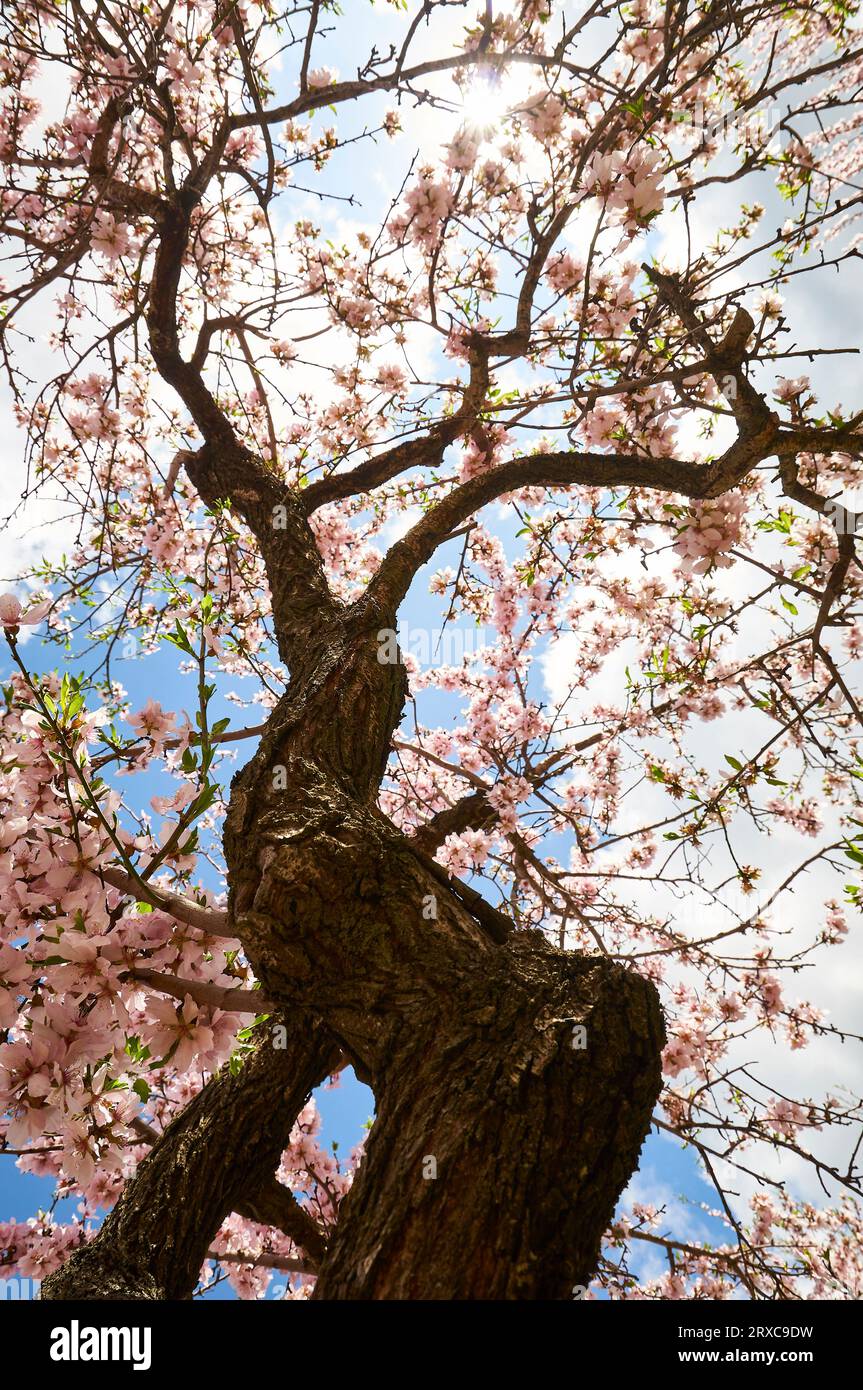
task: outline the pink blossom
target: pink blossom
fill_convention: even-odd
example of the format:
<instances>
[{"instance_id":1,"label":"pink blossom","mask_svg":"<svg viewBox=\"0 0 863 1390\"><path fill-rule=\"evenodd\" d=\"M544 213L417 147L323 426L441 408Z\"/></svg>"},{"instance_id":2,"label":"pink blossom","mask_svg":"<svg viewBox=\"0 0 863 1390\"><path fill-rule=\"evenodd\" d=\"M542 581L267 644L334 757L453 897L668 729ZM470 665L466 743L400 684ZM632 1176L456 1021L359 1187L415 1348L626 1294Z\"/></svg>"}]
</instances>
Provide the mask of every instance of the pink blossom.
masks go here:
<instances>
[{"instance_id":1,"label":"pink blossom","mask_svg":"<svg viewBox=\"0 0 863 1390\"><path fill-rule=\"evenodd\" d=\"M311 70L308 74L307 82L310 89L315 90L331 86L337 82L338 76L336 71L327 67L322 67Z\"/></svg>"},{"instance_id":2,"label":"pink blossom","mask_svg":"<svg viewBox=\"0 0 863 1390\"><path fill-rule=\"evenodd\" d=\"M91 242L92 249L111 263L127 254L131 245L131 229L127 224L117 221L111 213L100 211L93 220Z\"/></svg>"},{"instance_id":3,"label":"pink blossom","mask_svg":"<svg viewBox=\"0 0 863 1390\"><path fill-rule=\"evenodd\" d=\"M791 402L810 390L810 377L803 375L797 378L787 378L780 376L777 380L777 386L774 393L777 399L784 402Z\"/></svg>"},{"instance_id":4,"label":"pink blossom","mask_svg":"<svg viewBox=\"0 0 863 1390\"><path fill-rule=\"evenodd\" d=\"M448 183L434 179L432 170L422 170L418 182L409 189L406 199L406 212L403 217L394 221L391 227L397 236L402 230L409 240L416 242L428 250L433 249L440 237L441 224L448 215L453 205L453 191Z\"/></svg>"},{"instance_id":5,"label":"pink blossom","mask_svg":"<svg viewBox=\"0 0 863 1390\"><path fill-rule=\"evenodd\" d=\"M144 1026L144 1031L154 1057L163 1061L175 1047L171 1057L172 1064L181 1071L187 1070L196 1056L212 1047L214 1041L212 1028L201 1022L198 1007L188 996L181 1007L168 1000L156 998L149 1001L147 1022Z\"/></svg>"},{"instance_id":6,"label":"pink blossom","mask_svg":"<svg viewBox=\"0 0 863 1390\"><path fill-rule=\"evenodd\" d=\"M174 713L163 710L160 703L149 696L146 703L138 713L129 716L129 722L139 735L153 739L157 739L174 729Z\"/></svg>"},{"instance_id":7,"label":"pink blossom","mask_svg":"<svg viewBox=\"0 0 863 1390\"><path fill-rule=\"evenodd\" d=\"M743 533L746 505L745 499L738 493L730 492L712 501L696 501L690 509L690 517L678 533L673 549L683 559L682 572L704 575L714 568L730 566L734 561L725 553L739 545Z\"/></svg>"},{"instance_id":8,"label":"pink blossom","mask_svg":"<svg viewBox=\"0 0 863 1390\"><path fill-rule=\"evenodd\" d=\"M0 595L0 625L9 630L14 630L23 625L34 625L40 622L46 615L50 609L50 601L46 601L23 610L21 604L16 595L8 592Z\"/></svg>"},{"instance_id":9,"label":"pink blossom","mask_svg":"<svg viewBox=\"0 0 863 1390\"><path fill-rule=\"evenodd\" d=\"M477 158L482 138L480 132L473 127L465 125L461 128L447 147L447 155L446 164L449 169L459 172L466 172L472 170Z\"/></svg>"}]
</instances>

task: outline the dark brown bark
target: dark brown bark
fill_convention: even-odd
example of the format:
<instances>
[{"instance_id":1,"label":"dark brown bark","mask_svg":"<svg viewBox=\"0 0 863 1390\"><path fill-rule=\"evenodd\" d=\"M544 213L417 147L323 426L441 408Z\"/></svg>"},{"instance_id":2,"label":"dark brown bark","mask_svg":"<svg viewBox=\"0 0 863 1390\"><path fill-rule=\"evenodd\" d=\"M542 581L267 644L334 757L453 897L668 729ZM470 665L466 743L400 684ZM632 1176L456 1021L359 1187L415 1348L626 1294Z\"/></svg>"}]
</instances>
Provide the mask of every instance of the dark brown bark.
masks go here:
<instances>
[{"instance_id":1,"label":"dark brown bark","mask_svg":"<svg viewBox=\"0 0 863 1390\"><path fill-rule=\"evenodd\" d=\"M664 1033L654 990L642 979L605 960L558 954L536 933L518 933L460 993L455 1007L429 1009L424 1027L408 1025L398 1035L398 1050L373 1078L379 1107L364 1163L345 1203L314 1294L315 1299L568 1299L588 1285L617 1199L636 1163L660 1083L658 1056ZM573 1047L578 1023L584 1026L584 1050Z\"/></svg>"}]
</instances>

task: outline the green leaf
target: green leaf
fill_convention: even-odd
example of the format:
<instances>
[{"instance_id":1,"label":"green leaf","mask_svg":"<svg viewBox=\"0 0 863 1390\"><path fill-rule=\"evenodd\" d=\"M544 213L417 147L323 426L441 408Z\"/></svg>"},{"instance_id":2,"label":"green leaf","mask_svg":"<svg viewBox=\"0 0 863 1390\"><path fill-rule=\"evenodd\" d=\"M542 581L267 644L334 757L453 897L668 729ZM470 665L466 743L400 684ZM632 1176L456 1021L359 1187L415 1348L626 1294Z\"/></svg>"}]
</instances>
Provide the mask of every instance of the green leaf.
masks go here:
<instances>
[{"instance_id":1,"label":"green leaf","mask_svg":"<svg viewBox=\"0 0 863 1390\"><path fill-rule=\"evenodd\" d=\"M200 815L212 806L218 797L220 789L216 784L208 784L191 805L187 814L190 821Z\"/></svg>"},{"instance_id":2,"label":"green leaf","mask_svg":"<svg viewBox=\"0 0 863 1390\"><path fill-rule=\"evenodd\" d=\"M174 632L165 634L165 639L190 656L195 655L188 636L177 619Z\"/></svg>"},{"instance_id":3,"label":"green leaf","mask_svg":"<svg viewBox=\"0 0 863 1390\"><path fill-rule=\"evenodd\" d=\"M141 1063L149 1060L151 1055L149 1046L143 1045L139 1037L133 1036L126 1039L125 1051L132 1061Z\"/></svg>"}]
</instances>

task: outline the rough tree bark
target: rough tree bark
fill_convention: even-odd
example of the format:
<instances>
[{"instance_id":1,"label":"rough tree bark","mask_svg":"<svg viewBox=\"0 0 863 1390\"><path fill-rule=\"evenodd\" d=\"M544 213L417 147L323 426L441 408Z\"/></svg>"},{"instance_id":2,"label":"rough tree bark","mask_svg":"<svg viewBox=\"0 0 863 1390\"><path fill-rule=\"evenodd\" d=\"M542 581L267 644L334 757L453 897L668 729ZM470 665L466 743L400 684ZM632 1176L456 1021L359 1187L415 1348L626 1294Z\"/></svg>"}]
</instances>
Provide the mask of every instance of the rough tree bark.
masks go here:
<instances>
[{"instance_id":1,"label":"rough tree bark","mask_svg":"<svg viewBox=\"0 0 863 1390\"><path fill-rule=\"evenodd\" d=\"M429 861L376 810L376 795L393 729L401 716L404 668L379 661L378 631L395 625L373 606L321 633L307 673L295 680L252 762L236 779L225 837L231 884L231 913L267 993L318 1014L376 1093L377 1119L355 1189L344 1204L338 1233L322 1264L316 1298L564 1298L593 1272L601 1236L640 1150L660 1083L661 1020L653 986L606 960L559 954L538 933L508 934L502 920L463 900ZM586 1028L586 1049L575 1047L577 1024Z\"/></svg>"}]
</instances>

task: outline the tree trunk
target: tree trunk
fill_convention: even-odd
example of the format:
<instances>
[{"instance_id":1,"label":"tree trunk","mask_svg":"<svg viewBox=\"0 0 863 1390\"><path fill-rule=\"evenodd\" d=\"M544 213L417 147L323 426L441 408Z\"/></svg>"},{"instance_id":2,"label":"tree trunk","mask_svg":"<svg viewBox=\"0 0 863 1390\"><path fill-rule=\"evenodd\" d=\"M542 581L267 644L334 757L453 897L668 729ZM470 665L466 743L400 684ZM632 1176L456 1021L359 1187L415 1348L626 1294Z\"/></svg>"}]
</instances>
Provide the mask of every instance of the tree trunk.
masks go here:
<instances>
[{"instance_id":1,"label":"tree trunk","mask_svg":"<svg viewBox=\"0 0 863 1390\"><path fill-rule=\"evenodd\" d=\"M396 624L370 605L333 620L295 657L291 685L269 721L256 754L234 779L225 830L230 920L266 992L296 1024L291 1055L263 1051L246 1068L247 1086L222 1079L204 1090L143 1165L95 1242L46 1283L46 1297L188 1297L218 1221L241 1204L248 1183L248 1136L259 1134L256 1163L272 1177L280 1147L311 1086L333 1066L334 1049L344 1051L375 1092L377 1115L366 1154L320 1266L315 1299L564 1299L589 1281L618 1197L635 1166L659 1089L663 1026L656 991L646 980L603 957L562 953L536 931L521 931L447 874L379 812L376 797L404 699L405 669L379 660L378 629ZM270 1084L281 1093L277 1124L271 1127L264 1094ZM306 1040L295 1031L306 1018Z\"/></svg>"},{"instance_id":2,"label":"tree trunk","mask_svg":"<svg viewBox=\"0 0 863 1390\"><path fill-rule=\"evenodd\" d=\"M313 1296L317 1299L564 1299L584 1291L596 1267L600 1243L620 1193L636 1164L658 1089L662 1023L654 991L644 980L603 959L566 955L549 948L539 933L524 933L497 951L498 958L442 1009L427 998L399 1037L399 1051L373 1076L378 1110L362 1168L346 1201Z\"/></svg>"},{"instance_id":3,"label":"tree trunk","mask_svg":"<svg viewBox=\"0 0 863 1390\"><path fill-rule=\"evenodd\" d=\"M315 1298L562 1298L589 1281L618 1196L635 1167L659 1089L663 1023L654 987L606 958L560 953L539 932L500 932L501 917L470 897L377 810L375 799L392 728L400 713L403 668L379 663L373 630L338 634L338 694L317 676L291 690L256 761L237 776L225 837L236 927L267 993L293 1007L316 1011L375 1091L377 1116L363 1163L320 1271Z\"/></svg>"}]
</instances>

